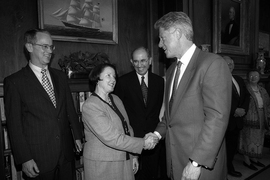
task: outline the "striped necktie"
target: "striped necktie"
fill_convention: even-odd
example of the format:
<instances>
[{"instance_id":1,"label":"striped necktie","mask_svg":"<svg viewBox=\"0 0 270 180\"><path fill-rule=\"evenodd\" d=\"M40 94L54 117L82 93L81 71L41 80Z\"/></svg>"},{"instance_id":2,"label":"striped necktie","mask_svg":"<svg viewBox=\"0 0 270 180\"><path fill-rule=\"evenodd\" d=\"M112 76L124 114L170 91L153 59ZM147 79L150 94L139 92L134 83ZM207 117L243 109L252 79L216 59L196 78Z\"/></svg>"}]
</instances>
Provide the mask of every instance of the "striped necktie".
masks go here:
<instances>
[{"instance_id":1,"label":"striped necktie","mask_svg":"<svg viewBox=\"0 0 270 180\"><path fill-rule=\"evenodd\" d=\"M141 88L144 100L145 106L147 103L147 97L148 89L145 83L144 78L146 77L142 76L141 79Z\"/></svg>"},{"instance_id":2,"label":"striped necktie","mask_svg":"<svg viewBox=\"0 0 270 180\"><path fill-rule=\"evenodd\" d=\"M42 85L45 90L49 96L54 106L56 107L56 101L54 91L50 82L47 76L46 71L47 71L46 69L42 69L41 71L42 77Z\"/></svg>"}]
</instances>

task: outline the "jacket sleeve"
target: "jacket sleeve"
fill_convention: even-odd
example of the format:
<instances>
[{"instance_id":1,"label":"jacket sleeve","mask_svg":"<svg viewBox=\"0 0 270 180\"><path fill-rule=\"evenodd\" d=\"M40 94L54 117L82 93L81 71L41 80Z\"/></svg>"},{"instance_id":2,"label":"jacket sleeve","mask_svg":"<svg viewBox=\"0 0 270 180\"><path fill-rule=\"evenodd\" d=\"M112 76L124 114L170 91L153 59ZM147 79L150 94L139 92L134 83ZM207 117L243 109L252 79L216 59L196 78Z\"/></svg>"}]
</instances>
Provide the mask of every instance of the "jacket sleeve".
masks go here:
<instances>
[{"instance_id":1,"label":"jacket sleeve","mask_svg":"<svg viewBox=\"0 0 270 180\"><path fill-rule=\"evenodd\" d=\"M121 121L115 113L115 115L110 112L101 104L96 102L93 97L83 105L83 117L84 125L91 130L100 141L110 147L113 148L134 153L141 153L142 150L144 145L144 141L142 138L130 137L132 136L125 135L122 125ZM90 101L93 100L92 102Z\"/></svg>"}]
</instances>

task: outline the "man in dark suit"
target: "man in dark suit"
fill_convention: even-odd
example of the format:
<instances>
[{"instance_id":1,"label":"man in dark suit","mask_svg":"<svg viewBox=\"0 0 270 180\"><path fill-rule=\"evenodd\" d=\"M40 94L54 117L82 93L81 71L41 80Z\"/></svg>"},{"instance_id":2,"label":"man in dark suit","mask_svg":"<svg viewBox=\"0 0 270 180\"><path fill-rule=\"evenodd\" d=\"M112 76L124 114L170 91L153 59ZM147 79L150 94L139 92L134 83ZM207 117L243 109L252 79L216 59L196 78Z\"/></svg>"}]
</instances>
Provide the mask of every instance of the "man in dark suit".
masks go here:
<instances>
[{"instance_id":1,"label":"man in dark suit","mask_svg":"<svg viewBox=\"0 0 270 180\"><path fill-rule=\"evenodd\" d=\"M231 74L227 65L221 56L212 53L201 51L193 42L193 32L192 23L189 17L183 12L170 12L159 19L155 24L155 29L159 29L159 47L164 49L167 58L176 58L178 61L173 63L166 72L166 82L164 102L165 106L165 111L163 119L158 125L154 133L160 138L165 138L166 144L167 164L168 176L175 180L186 180L190 179L195 180L224 180L227 178L226 157L226 150L224 138L228 122L231 100Z\"/></svg>"},{"instance_id":2,"label":"man in dark suit","mask_svg":"<svg viewBox=\"0 0 270 180\"><path fill-rule=\"evenodd\" d=\"M123 102L129 117L130 123L134 131L134 137L144 137L145 134L149 132L153 132L155 128L159 121L159 115L163 100L164 86L164 79L161 77L149 71L149 68L152 62L152 58L151 58L147 49L143 47L139 47L132 52L132 57L130 61L133 66L135 70L120 77L116 84L115 90L115 94L118 95ZM154 149L149 151L143 151L141 156L139 157L140 165L138 173L136 175L136 180L145 180L156 179L158 175L158 164L160 145L156 145L158 146ZM144 92L141 86L144 84L146 85L146 98Z\"/></svg>"},{"instance_id":3,"label":"man in dark suit","mask_svg":"<svg viewBox=\"0 0 270 180\"><path fill-rule=\"evenodd\" d=\"M25 179L34 179L51 180L55 179L64 180L73 180L75 176L74 147L74 137L77 150L80 151L82 147L81 141L82 135L82 128L75 110L66 75L59 70L48 67L54 48L53 42L48 31L38 29L34 29L25 32L25 47L30 58L26 67L4 79L5 105L7 120L7 124L11 145L13 155L16 163L22 165L22 169L26 176Z\"/></svg>"},{"instance_id":4,"label":"man in dark suit","mask_svg":"<svg viewBox=\"0 0 270 180\"><path fill-rule=\"evenodd\" d=\"M237 151L240 130L243 128L243 118L246 113L248 109L249 103L250 98L244 81L240 76L234 75L232 77L232 98L230 115L229 122L226 133L226 142L227 156L227 160L228 174L235 177L241 177L242 175L240 172L236 171L233 165L233 162L234 156ZM225 56L222 58L224 58L228 65L231 72L233 71L234 67L234 62L229 56Z\"/></svg>"}]
</instances>

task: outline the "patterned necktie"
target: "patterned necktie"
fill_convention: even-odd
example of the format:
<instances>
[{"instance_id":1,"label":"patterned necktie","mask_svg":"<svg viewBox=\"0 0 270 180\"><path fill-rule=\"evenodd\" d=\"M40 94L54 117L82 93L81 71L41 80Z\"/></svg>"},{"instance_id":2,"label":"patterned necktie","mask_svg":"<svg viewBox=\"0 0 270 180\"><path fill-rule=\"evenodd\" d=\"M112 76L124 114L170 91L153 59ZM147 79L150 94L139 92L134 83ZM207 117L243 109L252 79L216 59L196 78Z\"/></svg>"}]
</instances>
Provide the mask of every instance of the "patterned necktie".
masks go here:
<instances>
[{"instance_id":1,"label":"patterned necktie","mask_svg":"<svg viewBox=\"0 0 270 180\"><path fill-rule=\"evenodd\" d=\"M42 75L42 85L45 90L49 96L54 106L56 107L56 101L54 91L50 82L48 78L46 73L46 69L42 69L41 71Z\"/></svg>"},{"instance_id":2,"label":"patterned necktie","mask_svg":"<svg viewBox=\"0 0 270 180\"><path fill-rule=\"evenodd\" d=\"M147 95L148 89L145 83L144 78L146 77L142 76L141 79L141 88L144 100L145 106L147 102Z\"/></svg>"},{"instance_id":3,"label":"patterned necktie","mask_svg":"<svg viewBox=\"0 0 270 180\"><path fill-rule=\"evenodd\" d=\"M182 62L180 61L178 61L176 67L177 69L175 74L174 79L173 87L171 97L169 103L169 110L171 113L171 108L173 103L174 97L175 99L174 95L175 97L175 92L177 89L178 83L180 76L181 68Z\"/></svg>"}]
</instances>

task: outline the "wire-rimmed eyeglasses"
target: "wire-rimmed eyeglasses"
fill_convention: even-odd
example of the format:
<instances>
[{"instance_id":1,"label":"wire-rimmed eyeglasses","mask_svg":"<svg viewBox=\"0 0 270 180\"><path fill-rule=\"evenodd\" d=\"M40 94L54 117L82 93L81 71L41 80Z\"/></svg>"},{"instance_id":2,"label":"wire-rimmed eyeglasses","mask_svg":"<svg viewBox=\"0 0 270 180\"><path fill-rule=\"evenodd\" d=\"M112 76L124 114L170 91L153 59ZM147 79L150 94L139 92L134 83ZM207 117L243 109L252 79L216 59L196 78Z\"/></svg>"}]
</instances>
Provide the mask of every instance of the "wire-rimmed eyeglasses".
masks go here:
<instances>
[{"instance_id":1,"label":"wire-rimmed eyeglasses","mask_svg":"<svg viewBox=\"0 0 270 180\"><path fill-rule=\"evenodd\" d=\"M44 50L48 51L49 50L54 51L55 49L55 45L41 44L32 44L35 45L39 46L43 49L42 50L46 51Z\"/></svg>"}]
</instances>

